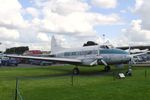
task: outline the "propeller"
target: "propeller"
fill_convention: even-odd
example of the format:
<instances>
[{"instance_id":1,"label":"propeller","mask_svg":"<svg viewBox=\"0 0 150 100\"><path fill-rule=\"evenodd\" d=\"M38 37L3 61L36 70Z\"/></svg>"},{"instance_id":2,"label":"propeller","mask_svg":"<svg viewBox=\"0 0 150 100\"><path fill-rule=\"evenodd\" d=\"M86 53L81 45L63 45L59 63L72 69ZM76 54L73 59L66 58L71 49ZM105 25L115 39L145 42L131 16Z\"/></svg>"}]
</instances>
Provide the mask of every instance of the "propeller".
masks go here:
<instances>
[{"instance_id":1,"label":"propeller","mask_svg":"<svg viewBox=\"0 0 150 100\"><path fill-rule=\"evenodd\" d=\"M134 59L134 57L131 53L131 45L129 45L129 51L128 51L130 58L129 65L133 64L137 64L136 63Z\"/></svg>"},{"instance_id":2,"label":"propeller","mask_svg":"<svg viewBox=\"0 0 150 100\"><path fill-rule=\"evenodd\" d=\"M142 55L149 53L149 51L145 51L141 53L133 54L131 54L131 47L129 45L129 55L131 59L130 60L131 65L132 64L136 64L136 62L134 58L134 57Z\"/></svg>"}]
</instances>

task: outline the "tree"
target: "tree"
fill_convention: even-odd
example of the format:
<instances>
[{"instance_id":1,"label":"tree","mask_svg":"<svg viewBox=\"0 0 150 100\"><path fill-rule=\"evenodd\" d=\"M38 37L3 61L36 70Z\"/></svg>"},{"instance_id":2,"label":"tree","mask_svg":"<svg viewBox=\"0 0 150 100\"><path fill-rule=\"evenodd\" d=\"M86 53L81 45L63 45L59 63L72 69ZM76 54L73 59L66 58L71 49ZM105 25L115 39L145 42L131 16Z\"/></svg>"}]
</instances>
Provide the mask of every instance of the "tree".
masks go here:
<instances>
[{"instance_id":1,"label":"tree","mask_svg":"<svg viewBox=\"0 0 150 100\"><path fill-rule=\"evenodd\" d=\"M29 50L28 46L20 46L22 47L17 47L7 48L5 52L3 53L8 54L22 54L26 51Z\"/></svg>"},{"instance_id":2,"label":"tree","mask_svg":"<svg viewBox=\"0 0 150 100\"><path fill-rule=\"evenodd\" d=\"M85 42L83 46L89 46L98 45L98 44L92 41L88 41L86 44Z\"/></svg>"}]
</instances>

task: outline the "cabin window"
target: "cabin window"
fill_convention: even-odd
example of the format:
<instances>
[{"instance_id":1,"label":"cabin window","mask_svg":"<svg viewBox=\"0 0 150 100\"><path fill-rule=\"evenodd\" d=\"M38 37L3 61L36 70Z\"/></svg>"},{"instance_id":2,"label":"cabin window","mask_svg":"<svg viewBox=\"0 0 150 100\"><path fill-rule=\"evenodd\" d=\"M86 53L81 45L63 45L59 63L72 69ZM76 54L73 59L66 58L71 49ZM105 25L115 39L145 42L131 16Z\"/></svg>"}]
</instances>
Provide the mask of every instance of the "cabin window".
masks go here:
<instances>
[{"instance_id":1,"label":"cabin window","mask_svg":"<svg viewBox=\"0 0 150 100\"><path fill-rule=\"evenodd\" d=\"M98 54L98 51L96 50L91 50L87 51L83 51L71 52L66 52L65 51L64 56L70 56L81 55L85 55Z\"/></svg>"},{"instance_id":2,"label":"cabin window","mask_svg":"<svg viewBox=\"0 0 150 100\"><path fill-rule=\"evenodd\" d=\"M70 56L70 53L69 52L65 52L64 55L65 56Z\"/></svg>"},{"instance_id":3,"label":"cabin window","mask_svg":"<svg viewBox=\"0 0 150 100\"><path fill-rule=\"evenodd\" d=\"M98 51L97 50L93 50L92 53L93 54L98 54Z\"/></svg>"},{"instance_id":4,"label":"cabin window","mask_svg":"<svg viewBox=\"0 0 150 100\"><path fill-rule=\"evenodd\" d=\"M72 52L72 55L76 55L76 52Z\"/></svg>"},{"instance_id":5,"label":"cabin window","mask_svg":"<svg viewBox=\"0 0 150 100\"><path fill-rule=\"evenodd\" d=\"M92 51L86 51L87 56L88 55L92 54Z\"/></svg>"},{"instance_id":6,"label":"cabin window","mask_svg":"<svg viewBox=\"0 0 150 100\"><path fill-rule=\"evenodd\" d=\"M82 51L80 51L80 55L84 55L84 52Z\"/></svg>"}]
</instances>

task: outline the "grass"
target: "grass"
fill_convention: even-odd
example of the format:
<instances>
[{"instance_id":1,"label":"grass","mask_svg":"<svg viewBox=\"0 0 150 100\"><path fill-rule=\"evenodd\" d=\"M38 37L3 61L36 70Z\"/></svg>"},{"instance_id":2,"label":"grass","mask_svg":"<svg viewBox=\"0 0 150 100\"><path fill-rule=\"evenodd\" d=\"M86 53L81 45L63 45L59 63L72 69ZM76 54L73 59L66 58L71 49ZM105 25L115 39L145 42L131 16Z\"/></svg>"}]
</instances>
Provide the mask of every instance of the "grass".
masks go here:
<instances>
[{"instance_id":1,"label":"grass","mask_svg":"<svg viewBox=\"0 0 150 100\"><path fill-rule=\"evenodd\" d=\"M150 69L147 67L134 67L133 70L133 76L131 77L127 77L124 79L116 79L114 80L112 71L113 72L125 72L127 68L123 69L119 69L113 68L111 72L107 73L102 72L102 67L85 68L83 67L80 68L81 72L80 76L75 76L73 79L74 82L72 87L71 76L71 74L73 66L52 66L48 67L24 68L10 68L6 67L0 68L0 100L12 100L14 99L15 87L15 81L16 77L20 77L19 84L19 89L24 99L25 100L142 100L148 100L150 97ZM147 72L146 78L145 75L145 69ZM27 78L24 77L29 77Z\"/></svg>"}]
</instances>

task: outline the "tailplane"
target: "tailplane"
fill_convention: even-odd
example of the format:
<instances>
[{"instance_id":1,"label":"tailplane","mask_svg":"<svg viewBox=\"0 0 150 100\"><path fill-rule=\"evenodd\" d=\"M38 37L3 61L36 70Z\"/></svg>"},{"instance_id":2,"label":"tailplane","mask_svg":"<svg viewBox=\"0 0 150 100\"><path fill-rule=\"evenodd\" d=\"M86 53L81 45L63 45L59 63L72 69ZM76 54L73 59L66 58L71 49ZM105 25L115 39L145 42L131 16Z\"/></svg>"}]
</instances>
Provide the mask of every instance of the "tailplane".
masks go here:
<instances>
[{"instance_id":1,"label":"tailplane","mask_svg":"<svg viewBox=\"0 0 150 100\"><path fill-rule=\"evenodd\" d=\"M52 36L51 41L51 53L54 54L55 54L60 51L64 50L64 48L59 45L58 44L54 36Z\"/></svg>"}]
</instances>

